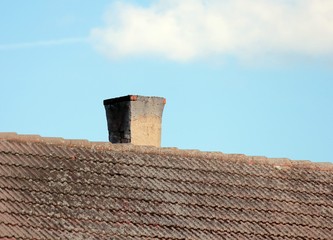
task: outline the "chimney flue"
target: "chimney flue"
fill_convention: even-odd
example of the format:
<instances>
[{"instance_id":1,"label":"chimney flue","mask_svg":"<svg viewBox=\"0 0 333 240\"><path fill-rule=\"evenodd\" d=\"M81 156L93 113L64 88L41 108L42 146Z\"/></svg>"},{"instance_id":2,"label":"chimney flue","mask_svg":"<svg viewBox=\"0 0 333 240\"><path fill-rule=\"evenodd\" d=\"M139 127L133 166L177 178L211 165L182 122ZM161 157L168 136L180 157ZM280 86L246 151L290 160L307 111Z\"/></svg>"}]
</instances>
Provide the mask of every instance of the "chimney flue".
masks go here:
<instances>
[{"instance_id":1,"label":"chimney flue","mask_svg":"<svg viewBox=\"0 0 333 240\"><path fill-rule=\"evenodd\" d=\"M131 143L137 145L147 145L160 147L161 143L161 129L162 115L166 99L159 97L149 97L134 95L130 95L126 96L104 100L104 104L106 112L109 135L109 141L113 143Z\"/></svg>"}]
</instances>

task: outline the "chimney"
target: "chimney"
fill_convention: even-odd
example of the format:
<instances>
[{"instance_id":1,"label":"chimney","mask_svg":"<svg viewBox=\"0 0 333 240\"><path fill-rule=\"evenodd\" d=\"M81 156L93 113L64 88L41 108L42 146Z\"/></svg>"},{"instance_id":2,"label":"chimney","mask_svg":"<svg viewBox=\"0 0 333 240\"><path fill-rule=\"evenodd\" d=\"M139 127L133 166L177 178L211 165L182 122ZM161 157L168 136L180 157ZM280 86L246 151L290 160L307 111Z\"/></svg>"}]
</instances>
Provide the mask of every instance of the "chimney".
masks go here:
<instances>
[{"instance_id":1,"label":"chimney","mask_svg":"<svg viewBox=\"0 0 333 240\"><path fill-rule=\"evenodd\" d=\"M161 143L161 129L162 115L166 99L159 97L150 97L134 95L130 95L121 97L104 100L104 104L106 112L109 135L109 141L113 143L131 143L135 145L147 145L160 147Z\"/></svg>"}]
</instances>

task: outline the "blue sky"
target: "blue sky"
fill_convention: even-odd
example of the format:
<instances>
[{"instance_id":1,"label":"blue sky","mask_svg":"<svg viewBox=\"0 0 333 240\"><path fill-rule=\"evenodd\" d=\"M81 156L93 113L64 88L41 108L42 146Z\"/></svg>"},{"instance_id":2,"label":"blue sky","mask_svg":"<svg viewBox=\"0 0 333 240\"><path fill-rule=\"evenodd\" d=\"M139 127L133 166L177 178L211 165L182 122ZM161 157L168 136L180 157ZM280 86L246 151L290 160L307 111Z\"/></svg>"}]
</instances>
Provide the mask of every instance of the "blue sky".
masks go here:
<instances>
[{"instance_id":1,"label":"blue sky","mask_svg":"<svg viewBox=\"0 0 333 240\"><path fill-rule=\"evenodd\" d=\"M55 1L35 0L30 1L9 0L0 2L0 72L1 89L0 100L0 131L96 141L107 141L108 137L103 99L132 94L167 97L167 104L164 111L162 146L272 157L285 157L297 160L332 162L331 151L333 144L333 2L325 0L262 1L233 0L186 0L182 1L168 0L127 0L120 1L60 0Z\"/></svg>"}]
</instances>

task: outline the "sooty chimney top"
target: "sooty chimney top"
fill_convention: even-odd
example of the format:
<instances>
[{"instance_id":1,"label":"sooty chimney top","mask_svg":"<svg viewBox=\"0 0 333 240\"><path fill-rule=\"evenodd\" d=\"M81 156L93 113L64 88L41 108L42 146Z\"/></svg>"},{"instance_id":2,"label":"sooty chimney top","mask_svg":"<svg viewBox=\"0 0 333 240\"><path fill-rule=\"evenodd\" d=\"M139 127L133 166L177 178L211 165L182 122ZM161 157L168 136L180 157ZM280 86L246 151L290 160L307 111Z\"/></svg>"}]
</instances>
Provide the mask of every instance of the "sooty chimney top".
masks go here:
<instances>
[{"instance_id":1,"label":"sooty chimney top","mask_svg":"<svg viewBox=\"0 0 333 240\"><path fill-rule=\"evenodd\" d=\"M130 95L121 97L104 100L104 104L106 112L109 135L109 141L113 143L131 143L137 145L148 145L160 147L161 143L161 129L162 115L166 99L159 97L150 97L135 95Z\"/></svg>"}]
</instances>

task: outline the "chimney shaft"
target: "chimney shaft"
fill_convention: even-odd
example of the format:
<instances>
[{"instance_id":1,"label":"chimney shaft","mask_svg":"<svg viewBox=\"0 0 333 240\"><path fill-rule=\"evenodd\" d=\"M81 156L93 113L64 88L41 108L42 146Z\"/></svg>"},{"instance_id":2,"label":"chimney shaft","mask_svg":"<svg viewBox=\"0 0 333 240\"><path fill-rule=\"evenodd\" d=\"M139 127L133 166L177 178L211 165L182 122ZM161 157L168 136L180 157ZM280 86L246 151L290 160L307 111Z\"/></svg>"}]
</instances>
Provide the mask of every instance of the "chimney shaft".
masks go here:
<instances>
[{"instance_id":1,"label":"chimney shaft","mask_svg":"<svg viewBox=\"0 0 333 240\"><path fill-rule=\"evenodd\" d=\"M104 100L104 104L106 112L109 135L109 141L113 143L131 143L137 145L147 145L160 147L161 143L161 129L162 115L166 99L159 97L149 97L134 95L130 95L126 96Z\"/></svg>"}]
</instances>

